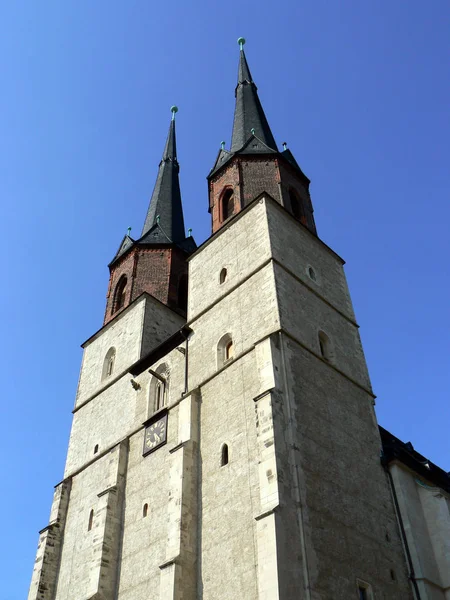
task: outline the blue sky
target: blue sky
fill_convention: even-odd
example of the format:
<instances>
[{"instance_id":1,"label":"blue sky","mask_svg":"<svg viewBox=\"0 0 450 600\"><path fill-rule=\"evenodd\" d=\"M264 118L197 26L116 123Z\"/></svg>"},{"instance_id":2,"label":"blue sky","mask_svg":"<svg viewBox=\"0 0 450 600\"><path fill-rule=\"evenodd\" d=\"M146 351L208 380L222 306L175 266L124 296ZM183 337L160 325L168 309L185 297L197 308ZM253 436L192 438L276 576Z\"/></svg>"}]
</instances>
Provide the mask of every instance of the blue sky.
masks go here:
<instances>
[{"instance_id":1,"label":"blue sky","mask_svg":"<svg viewBox=\"0 0 450 600\"><path fill-rule=\"evenodd\" d=\"M62 477L81 356L80 344L101 326L108 278L107 267L128 227L140 232L165 141L172 104L177 103L178 153L186 224L200 243L210 234L206 178L222 139L230 142L238 55L237 37L245 35L247 57L277 143L286 141L310 180L319 236L347 260L347 274L377 401L379 422L445 469L450 469L449 404L449 207L450 5L447 0L366 1L287 0L278 6L268 0L189 3L103 0L13 1L0 6L0 128L0 192L4 240L1 361L3 374L0 433L3 486L0 503L4 524L2 600L21 600L26 597L40 530L47 524L53 488Z\"/></svg>"}]
</instances>

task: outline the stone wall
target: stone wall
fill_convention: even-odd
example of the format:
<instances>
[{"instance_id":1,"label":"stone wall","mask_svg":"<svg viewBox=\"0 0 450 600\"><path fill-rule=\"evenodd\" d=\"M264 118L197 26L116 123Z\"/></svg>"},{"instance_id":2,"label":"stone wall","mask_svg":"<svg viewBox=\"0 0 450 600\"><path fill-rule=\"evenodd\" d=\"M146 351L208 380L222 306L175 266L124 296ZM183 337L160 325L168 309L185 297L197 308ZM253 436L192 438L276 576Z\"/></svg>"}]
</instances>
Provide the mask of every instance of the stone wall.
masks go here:
<instances>
[{"instance_id":1,"label":"stone wall","mask_svg":"<svg viewBox=\"0 0 450 600\"><path fill-rule=\"evenodd\" d=\"M447 600L450 596L450 499L447 493L417 475L400 463L391 463L389 467L392 475L414 569L415 578L418 584L422 600Z\"/></svg>"}]
</instances>

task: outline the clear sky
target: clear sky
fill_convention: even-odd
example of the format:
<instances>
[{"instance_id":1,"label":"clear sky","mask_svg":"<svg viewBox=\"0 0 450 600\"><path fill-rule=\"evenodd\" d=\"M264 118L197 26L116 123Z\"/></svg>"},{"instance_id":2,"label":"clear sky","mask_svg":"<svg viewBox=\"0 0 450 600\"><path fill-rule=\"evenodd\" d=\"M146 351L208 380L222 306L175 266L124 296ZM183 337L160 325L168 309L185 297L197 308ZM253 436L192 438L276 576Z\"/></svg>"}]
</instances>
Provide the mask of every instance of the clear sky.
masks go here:
<instances>
[{"instance_id":1,"label":"clear sky","mask_svg":"<svg viewBox=\"0 0 450 600\"><path fill-rule=\"evenodd\" d=\"M0 299L3 339L0 347L3 376L0 429L2 488L0 507L3 523L0 600L24 600L28 589L40 529L47 525L54 484L62 478L81 356L80 344L102 325L108 277L107 267L129 225L139 234L151 194L170 119L170 105L177 103L178 154L186 224L199 244L210 235L206 178L222 140L230 142L238 57L237 37L247 37L246 54L277 143L286 141L312 182L311 190L319 236L347 261L347 274L375 392L380 423L445 469L450 469L449 402L449 275L450 3L446 0L365 0L310 0L205 2L118 0L17 0L0 3L0 188L4 258Z\"/></svg>"}]
</instances>

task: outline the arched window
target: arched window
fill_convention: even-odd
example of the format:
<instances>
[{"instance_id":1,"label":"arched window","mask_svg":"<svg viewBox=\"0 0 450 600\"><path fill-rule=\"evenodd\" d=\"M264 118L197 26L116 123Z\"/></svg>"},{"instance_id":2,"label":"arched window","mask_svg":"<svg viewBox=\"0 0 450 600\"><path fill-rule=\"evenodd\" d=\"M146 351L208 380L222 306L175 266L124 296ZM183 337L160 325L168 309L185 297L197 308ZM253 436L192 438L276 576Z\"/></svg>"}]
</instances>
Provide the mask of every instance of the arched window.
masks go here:
<instances>
[{"instance_id":1,"label":"arched window","mask_svg":"<svg viewBox=\"0 0 450 600\"><path fill-rule=\"evenodd\" d=\"M125 303L127 287L127 278L124 274L119 280L115 291L113 305L112 310L112 314L124 307Z\"/></svg>"},{"instance_id":2,"label":"arched window","mask_svg":"<svg viewBox=\"0 0 450 600\"><path fill-rule=\"evenodd\" d=\"M217 347L217 368L220 368L226 364L234 358L234 346L231 334L227 333L219 340Z\"/></svg>"},{"instance_id":3,"label":"arched window","mask_svg":"<svg viewBox=\"0 0 450 600\"><path fill-rule=\"evenodd\" d=\"M169 370L167 364L163 363L156 369L150 382L149 395L149 415L150 415L167 405L169 384Z\"/></svg>"},{"instance_id":4,"label":"arched window","mask_svg":"<svg viewBox=\"0 0 450 600\"><path fill-rule=\"evenodd\" d=\"M88 531L91 531L93 526L94 515L94 511L93 508L90 512L89 516L88 527Z\"/></svg>"},{"instance_id":5,"label":"arched window","mask_svg":"<svg viewBox=\"0 0 450 600\"><path fill-rule=\"evenodd\" d=\"M289 191L289 196L291 208L292 213L294 217L304 223L304 213L301 200L298 194L294 189L290 188Z\"/></svg>"},{"instance_id":6,"label":"arched window","mask_svg":"<svg viewBox=\"0 0 450 600\"><path fill-rule=\"evenodd\" d=\"M94 454L95 454L97 453L99 449L99 445L97 443L94 448Z\"/></svg>"},{"instance_id":7,"label":"arched window","mask_svg":"<svg viewBox=\"0 0 450 600\"><path fill-rule=\"evenodd\" d=\"M230 216L234 214L235 210L234 193L232 189L228 188L223 194L221 203L222 209L222 221L227 220Z\"/></svg>"},{"instance_id":8,"label":"arched window","mask_svg":"<svg viewBox=\"0 0 450 600\"><path fill-rule=\"evenodd\" d=\"M227 269L223 267L220 273L219 280L220 284L222 284L226 281L227 275Z\"/></svg>"},{"instance_id":9,"label":"arched window","mask_svg":"<svg viewBox=\"0 0 450 600\"><path fill-rule=\"evenodd\" d=\"M318 337L319 341L319 346L321 355L325 360L330 361L331 359L331 349L329 337L322 331L319 331Z\"/></svg>"},{"instance_id":10,"label":"arched window","mask_svg":"<svg viewBox=\"0 0 450 600\"><path fill-rule=\"evenodd\" d=\"M143 507L143 518L147 517L148 513L148 505L146 502Z\"/></svg>"},{"instance_id":11,"label":"arched window","mask_svg":"<svg viewBox=\"0 0 450 600\"><path fill-rule=\"evenodd\" d=\"M179 309L180 308L185 311L187 310L188 288L188 281L187 276L188 275L184 274L180 276L178 283L178 292L177 297Z\"/></svg>"},{"instance_id":12,"label":"arched window","mask_svg":"<svg viewBox=\"0 0 450 600\"><path fill-rule=\"evenodd\" d=\"M105 357L103 365L102 374L102 380L103 380L112 375L114 368L115 359L116 355L116 351L114 347L111 347L108 351Z\"/></svg>"},{"instance_id":13,"label":"arched window","mask_svg":"<svg viewBox=\"0 0 450 600\"><path fill-rule=\"evenodd\" d=\"M311 280L316 281L316 274L313 268L310 266L308 269L308 274Z\"/></svg>"},{"instance_id":14,"label":"arched window","mask_svg":"<svg viewBox=\"0 0 450 600\"><path fill-rule=\"evenodd\" d=\"M227 444L223 444L221 452L221 466L224 466L228 464L229 460L229 453L228 446Z\"/></svg>"}]
</instances>

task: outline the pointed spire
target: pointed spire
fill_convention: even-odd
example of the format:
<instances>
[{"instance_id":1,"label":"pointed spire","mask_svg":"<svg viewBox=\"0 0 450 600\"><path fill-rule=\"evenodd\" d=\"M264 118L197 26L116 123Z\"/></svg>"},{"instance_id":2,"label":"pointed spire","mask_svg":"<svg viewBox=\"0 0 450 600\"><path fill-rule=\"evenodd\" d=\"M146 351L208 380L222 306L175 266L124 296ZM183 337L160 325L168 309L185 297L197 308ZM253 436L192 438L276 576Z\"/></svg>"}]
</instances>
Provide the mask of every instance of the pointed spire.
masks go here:
<instances>
[{"instance_id":1,"label":"pointed spire","mask_svg":"<svg viewBox=\"0 0 450 600\"><path fill-rule=\"evenodd\" d=\"M238 75L238 82L235 93L236 97L236 103L231 148L231 152L236 152L242 149L245 144L253 135L263 142L267 147L275 152L278 151L276 144L268 123L258 96L256 84L253 81L243 48L245 42L245 38L239 38L238 43L240 47L240 57Z\"/></svg>"},{"instance_id":2,"label":"pointed spire","mask_svg":"<svg viewBox=\"0 0 450 600\"><path fill-rule=\"evenodd\" d=\"M159 170L141 236L141 240L151 230L155 228L154 235L145 240L146 243L172 242L176 243L185 239L185 231L178 174L179 168L176 152L175 115L178 110L177 106L171 106L172 117L162 159L159 166Z\"/></svg>"}]
</instances>

